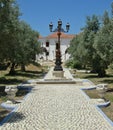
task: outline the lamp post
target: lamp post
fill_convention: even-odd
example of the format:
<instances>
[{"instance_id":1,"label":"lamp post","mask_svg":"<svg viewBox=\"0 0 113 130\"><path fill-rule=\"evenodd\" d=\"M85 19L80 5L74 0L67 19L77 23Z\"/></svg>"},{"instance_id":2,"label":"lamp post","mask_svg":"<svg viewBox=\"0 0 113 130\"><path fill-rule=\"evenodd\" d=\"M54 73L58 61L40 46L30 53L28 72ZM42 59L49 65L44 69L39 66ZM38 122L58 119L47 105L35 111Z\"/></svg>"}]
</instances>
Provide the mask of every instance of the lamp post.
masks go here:
<instances>
[{"instance_id":1,"label":"lamp post","mask_svg":"<svg viewBox=\"0 0 113 130\"><path fill-rule=\"evenodd\" d=\"M52 21L49 25L50 32L57 32L58 38L58 43L56 45L56 59L55 64L54 71L63 71L63 69L61 65L62 64L61 60L61 56L60 45L60 40L61 32L63 32L67 33L68 32L70 27L69 23L66 24L66 32L62 27L62 22L59 18L58 23L58 25L56 29L53 31L53 26Z\"/></svg>"}]
</instances>

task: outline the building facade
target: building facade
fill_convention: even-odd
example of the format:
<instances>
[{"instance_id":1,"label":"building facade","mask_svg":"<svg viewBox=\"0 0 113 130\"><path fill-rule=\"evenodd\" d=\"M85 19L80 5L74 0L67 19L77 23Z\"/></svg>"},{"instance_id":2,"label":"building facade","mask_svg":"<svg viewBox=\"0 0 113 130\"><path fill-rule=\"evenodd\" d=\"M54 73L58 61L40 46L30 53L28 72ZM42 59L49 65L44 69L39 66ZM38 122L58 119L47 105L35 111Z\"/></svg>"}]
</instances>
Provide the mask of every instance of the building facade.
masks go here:
<instances>
[{"instance_id":1,"label":"building facade","mask_svg":"<svg viewBox=\"0 0 113 130\"><path fill-rule=\"evenodd\" d=\"M41 47L43 51L43 53L39 55L37 55L36 59L39 60L39 59L53 61L55 60L56 50L58 42L58 36L56 31L55 33L53 33L45 37L40 36L39 39L40 44L41 42ZM60 42L61 57L62 56L61 58L63 62L69 59L69 54L67 53L67 49L70 45L70 41L75 37L75 35L65 34L66 33L61 33Z\"/></svg>"}]
</instances>

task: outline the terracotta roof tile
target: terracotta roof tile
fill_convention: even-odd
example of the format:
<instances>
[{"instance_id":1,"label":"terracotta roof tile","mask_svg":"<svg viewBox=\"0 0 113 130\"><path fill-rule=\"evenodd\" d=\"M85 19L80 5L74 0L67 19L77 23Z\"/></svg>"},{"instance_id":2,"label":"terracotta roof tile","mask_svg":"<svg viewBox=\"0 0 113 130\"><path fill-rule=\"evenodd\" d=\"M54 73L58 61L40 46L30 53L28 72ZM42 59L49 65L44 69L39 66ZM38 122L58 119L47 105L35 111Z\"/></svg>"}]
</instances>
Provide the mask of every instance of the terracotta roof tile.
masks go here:
<instances>
[{"instance_id":1,"label":"terracotta roof tile","mask_svg":"<svg viewBox=\"0 0 113 130\"><path fill-rule=\"evenodd\" d=\"M75 37L77 35L70 34L66 34L62 32L61 34L61 38L71 38L71 39ZM50 39L54 38L52 39L57 38L58 38L57 32L53 33L47 36L46 38Z\"/></svg>"}]
</instances>

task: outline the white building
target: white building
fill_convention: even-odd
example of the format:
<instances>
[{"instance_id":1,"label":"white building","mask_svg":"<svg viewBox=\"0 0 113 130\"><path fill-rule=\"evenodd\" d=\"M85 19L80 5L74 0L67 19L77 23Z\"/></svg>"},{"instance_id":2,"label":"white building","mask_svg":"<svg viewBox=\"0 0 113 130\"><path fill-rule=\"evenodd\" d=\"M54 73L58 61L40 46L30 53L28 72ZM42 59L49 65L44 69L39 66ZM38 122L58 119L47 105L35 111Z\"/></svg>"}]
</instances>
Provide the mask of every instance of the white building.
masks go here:
<instances>
[{"instance_id":1,"label":"white building","mask_svg":"<svg viewBox=\"0 0 113 130\"><path fill-rule=\"evenodd\" d=\"M39 55L38 55L36 59L38 60L41 59L45 60L54 61L55 59L55 54L56 56L55 52L56 50L56 46L58 43L58 39L57 32L53 33L45 37L40 36L39 38L40 44L41 42L41 46L43 49L43 54ZM61 56L62 61L67 61L65 60L69 59L69 55L70 54L66 53L67 49L70 45L70 41L75 37L75 35L65 34L66 33L61 33L60 42L60 47L62 58Z\"/></svg>"}]
</instances>

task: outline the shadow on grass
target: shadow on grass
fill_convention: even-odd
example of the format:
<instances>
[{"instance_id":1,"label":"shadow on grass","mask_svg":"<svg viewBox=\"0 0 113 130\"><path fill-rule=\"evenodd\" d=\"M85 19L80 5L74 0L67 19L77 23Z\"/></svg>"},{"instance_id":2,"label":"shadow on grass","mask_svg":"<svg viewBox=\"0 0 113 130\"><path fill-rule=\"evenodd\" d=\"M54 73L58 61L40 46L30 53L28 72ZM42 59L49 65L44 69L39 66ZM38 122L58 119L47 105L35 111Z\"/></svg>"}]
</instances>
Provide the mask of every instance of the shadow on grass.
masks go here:
<instances>
[{"instance_id":1,"label":"shadow on grass","mask_svg":"<svg viewBox=\"0 0 113 130\"><path fill-rule=\"evenodd\" d=\"M113 88L108 88L107 92L113 92Z\"/></svg>"},{"instance_id":2,"label":"shadow on grass","mask_svg":"<svg viewBox=\"0 0 113 130\"><path fill-rule=\"evenodd\" d=\"M6 85L11 84L16 84L21 83L25 80L20 80L15 78L13 79L6 79L5 77L1 77L0 80L0 84L8 84Z\"/></svg>"},{"instance_id":3,"label":"shadow on grass","mask_svg":"<svg viewBox=\"0 0 113 130\"><path fill-rule=\"evenodd\" d=\"M96 74L91 73L89 74L87 74L83 77L86 78L101 78L99 79L104 78L113 78L113 75L107 75L104 77L99 77L98 74L94 73Z\"/></svg>"},{"instance_id":4,"label":"shadow on grass","mask_svg":"<svg viewBox=\"0 0 113 130\"><path fill-rule=\"evenodd\" d=\"M23 72L19 71L15 71L17 72L13 75L7 74L4 76L20 76L29 78L33 78L42 77L45 73L40 72L36 71L27 71Z\"/></svg>"},{"instance_id":5,"label":"shadow on grass","mask_svg":"<svg viewBox=\"0 0 113 130\"><path fill-rule=\"evenodd\" d=\"M19 71L15 71L17 72L13 75L6 74L4 77L0 77L0 84L7 84L5 85L12 84L17 84L21 83L26 82L26 80L34 78L43 78L44 77L46 73L45 72L37 71L27 71L23 72Z\"/></svg>"},{"instance_id":6,"label":"shadow on grass","mask_svg":"<svg viewBox=\"0 0 113 130\"><path fill-rule=\"evenodd\" d=\"M107 79L103 80L103 82L110 84L113 83L113 79Z\"/></svg>"},{"instance_id":7,"label":"shadow on grass","mask_svg":"<svg viewBox=\"0 0 113 130\"><path fill-rule=\"evenodd\" d=\"M43 72L41 71L25 71L26 73L37 74L41 74Z\"/></svg>"},{"instance_id":8,"label":"shadow on grass","mask_svg":"<svg viewBox=\"0 0 113 130\"><path fill-rule=\"evenodd\" d=\"M0 116L5 114L9 112L7 110L3 110L1 111L0 112Z\"/></svg>"},{"instance_id":9,"label":"shadow on grass","mask_svg":"<svg viewBox=\"0 0 113 130\"><path fill-rule=\"evenodd\" d=\"M9 112L10 111L5 110L1 110L0 113L0 122L4 119Z\"/></svg>"},{"instance_id":10,"label":"shadow on grass","mask_svg":"<svg viewBox=\"0 0 113 130\"><path fill-rule=\"evenodd\" d=\"M98 78L98 76L96 75L88 75L83 77L88 79L89 77L90 79L93 78Z\"/></svg>"}]
</instances>

